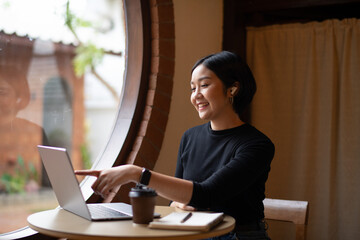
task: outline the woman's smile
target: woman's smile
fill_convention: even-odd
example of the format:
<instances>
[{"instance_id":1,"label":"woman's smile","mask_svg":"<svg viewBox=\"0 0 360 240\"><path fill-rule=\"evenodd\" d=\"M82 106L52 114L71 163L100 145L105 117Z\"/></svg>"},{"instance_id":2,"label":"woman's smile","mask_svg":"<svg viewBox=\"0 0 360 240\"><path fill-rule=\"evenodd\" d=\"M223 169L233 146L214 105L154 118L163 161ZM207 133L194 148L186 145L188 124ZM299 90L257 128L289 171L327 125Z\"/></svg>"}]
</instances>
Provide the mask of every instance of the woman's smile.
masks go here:
<instances>
[{"instance_id":1,"label":"woman's smile","mask_svg":"<svg viewBox=\"0 0 360 240\"><path fill-rule=\"evenodd\" d=\"M209 103L201 103L197 104L199 112L200 111L201 111L205 109L206 109L207 106L209 106Z\"/></svg>"}]
</instances>

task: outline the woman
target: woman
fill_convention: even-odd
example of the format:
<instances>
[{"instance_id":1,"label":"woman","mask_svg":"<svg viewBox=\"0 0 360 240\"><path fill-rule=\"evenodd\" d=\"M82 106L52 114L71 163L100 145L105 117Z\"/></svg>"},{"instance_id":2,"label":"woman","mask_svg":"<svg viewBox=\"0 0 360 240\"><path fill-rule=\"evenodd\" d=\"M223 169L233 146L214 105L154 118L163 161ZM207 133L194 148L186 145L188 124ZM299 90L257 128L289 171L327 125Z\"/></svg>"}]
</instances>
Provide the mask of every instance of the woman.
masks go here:
<instances>
[{"instance_id":1,"label":"woman","mask_svg":"<svg viewBox=\"0 0 360 240\"><path fill-rule=\"evenodd\" d=\"M129 182L138 182L143 183L156 190L158 194L172 201L171 205L186 210L204 210L219 211L232 216L236 219L236 229L231 233L217 239L268 239L263 221L264 215L264 209L262 201L265 197L265 186L274 152L274 145L266 136L250 125L242 121L240 117L244 110L250 103L256 90L255 80L248 66L234 53L224 51L219 53L210 55L198 61L193 67L191 79L191 102L199 114L200 118L210 122L187 130L182 137L179 149L176 176L172 177L149 171L133 165L125 165L100 171L75 171L80 175L93 175L98 177L93 186L94 191L106 198L113 191L117 191L120 185Z\"/></svg>"}]
</instances>

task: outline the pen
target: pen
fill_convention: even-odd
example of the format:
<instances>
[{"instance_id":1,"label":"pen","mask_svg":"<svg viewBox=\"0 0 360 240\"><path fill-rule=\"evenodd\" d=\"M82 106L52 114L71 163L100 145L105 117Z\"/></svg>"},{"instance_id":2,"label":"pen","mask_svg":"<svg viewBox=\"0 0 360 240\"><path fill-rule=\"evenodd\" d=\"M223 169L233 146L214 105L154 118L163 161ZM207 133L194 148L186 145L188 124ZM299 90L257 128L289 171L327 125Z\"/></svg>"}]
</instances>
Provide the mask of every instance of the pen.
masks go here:
<instances>
[{"instance_id":1,"label":"pen","mask_svg":"<svg viewBox=\"0 0 360 240\"><path fill-rule=\"evenodd\" d=\"M179 222L183 223L187 221L192 215L191 211L190 213L189 213Z\"/></svg>"}]
</instances>

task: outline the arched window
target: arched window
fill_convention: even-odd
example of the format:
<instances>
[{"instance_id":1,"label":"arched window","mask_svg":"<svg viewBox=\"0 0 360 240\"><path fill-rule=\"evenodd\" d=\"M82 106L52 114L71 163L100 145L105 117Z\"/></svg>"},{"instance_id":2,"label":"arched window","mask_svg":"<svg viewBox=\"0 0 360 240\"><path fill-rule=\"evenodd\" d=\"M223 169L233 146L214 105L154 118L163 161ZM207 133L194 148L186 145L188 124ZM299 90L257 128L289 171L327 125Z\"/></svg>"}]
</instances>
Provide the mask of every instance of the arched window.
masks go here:
<instances>
[{"instance_id":1,"label":"arched window","mask_svg":"<svg viewBox=\"0 0 360 240\"><path fill-rule=\"evenodd\" d=\"M113 129L105 147L93 165L94 169L100 169L127 163L135 164L147 167L151 169L155 164L161 147L168 116L172 91L172 80L174 69L174 56L175 46L173 12L172 0L161 1L155 0L124 0L124 7L126 23L126 66L123 90L121 94L121 101ZM0 239L23 239L36 237L41 240L41 236L26 226L25 228L13 232L0 235ZM90 178L85 178L81 184L84 194L89 202L102 201L98 197L92 194ZM127 188L122 188L118 195L123 202ZM78 114L75 110L73 114Z\"/></svg>"}]
</instances>

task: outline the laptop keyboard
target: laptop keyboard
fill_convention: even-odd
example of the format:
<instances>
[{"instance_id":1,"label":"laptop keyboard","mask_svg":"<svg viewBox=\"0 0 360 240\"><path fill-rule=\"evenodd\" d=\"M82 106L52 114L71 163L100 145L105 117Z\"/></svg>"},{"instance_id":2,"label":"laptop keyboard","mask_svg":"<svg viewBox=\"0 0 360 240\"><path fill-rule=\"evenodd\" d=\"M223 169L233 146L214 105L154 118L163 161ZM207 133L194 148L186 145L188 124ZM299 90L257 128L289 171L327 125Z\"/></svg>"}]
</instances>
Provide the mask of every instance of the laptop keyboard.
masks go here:
<instances>
[{"instance_id":1,"label":"laptop keyboard","mask_svg":"<svg viewBox=\"0 0 360 240\"><path fill-rule=\"evenodd\" d=\"M130 215L120 212L114 210L97 204L87 204L88 208L92 217L99 218L109 218L123 216L128 216Z\"/></svg>"}]
</instances>

